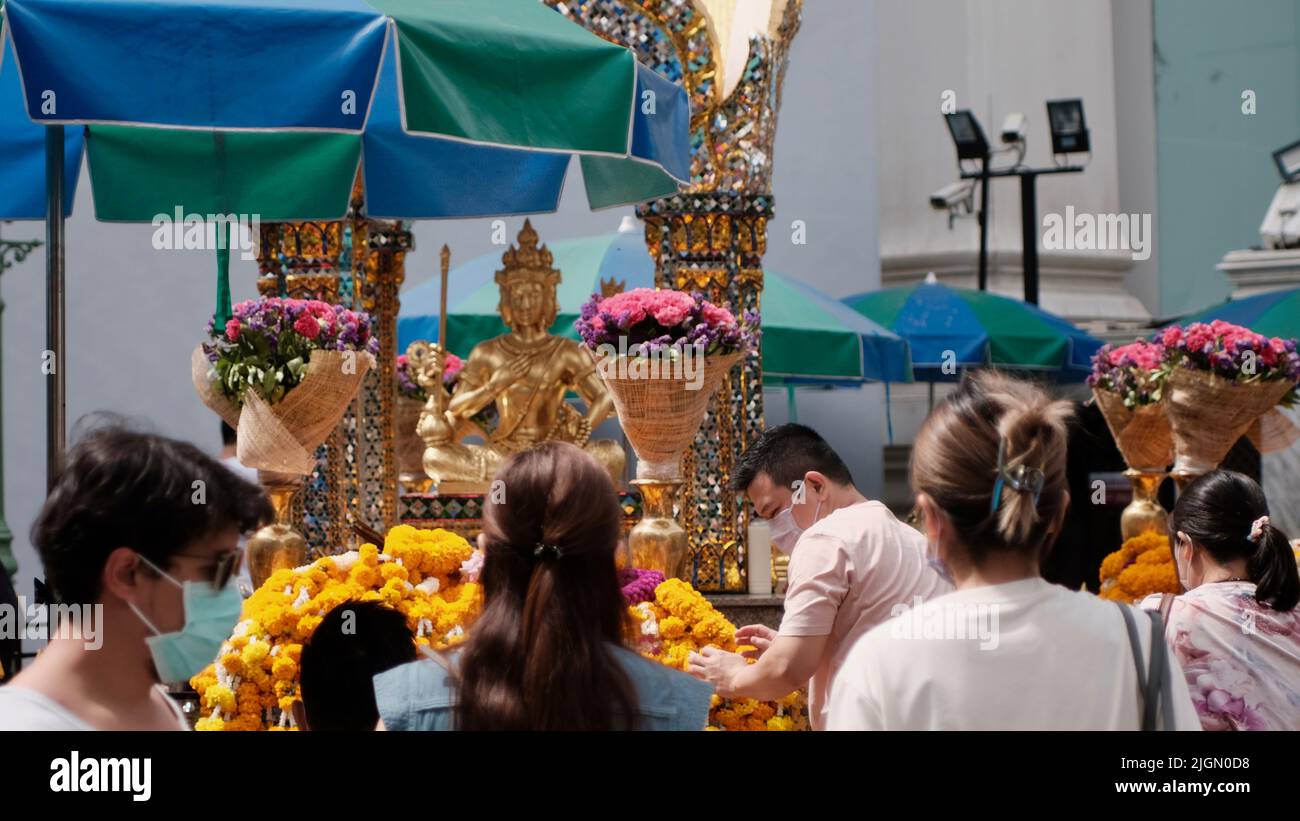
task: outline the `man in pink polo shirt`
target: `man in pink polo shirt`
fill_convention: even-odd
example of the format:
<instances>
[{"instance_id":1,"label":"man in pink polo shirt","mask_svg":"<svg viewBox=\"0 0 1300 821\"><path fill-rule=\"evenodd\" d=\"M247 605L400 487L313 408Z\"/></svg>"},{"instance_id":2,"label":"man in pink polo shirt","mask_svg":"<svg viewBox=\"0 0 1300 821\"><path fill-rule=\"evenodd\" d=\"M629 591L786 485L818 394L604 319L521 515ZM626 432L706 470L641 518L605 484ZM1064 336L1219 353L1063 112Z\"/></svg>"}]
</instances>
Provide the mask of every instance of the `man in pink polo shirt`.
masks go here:
<instances>
[{"instance_id":1,"label":"man in pink polo shirt","mask_svg":"<svg viewBox=\"0 0 1300 821\"><path fill-rule=\"evenodd\" d=\"M784 615L778 632L760 624L739 628L736 640L755 647L753 665L740 655L709 647L689 658L688 671L712 684L720 696L776 699L807 684L812 728L823 729L832 680L856 639L893 616L895 605L914 606L918 597L923 601L950 591L953 586L928 562L925 538L918 531L898 521L884 504L869 500L857 490L843 461L820 435L804 425L786 424L767 430L741 457L733 474L732 489L746 493L758 516L771 522L772 542L790 557Z\"/></svg>"}]
</instances>

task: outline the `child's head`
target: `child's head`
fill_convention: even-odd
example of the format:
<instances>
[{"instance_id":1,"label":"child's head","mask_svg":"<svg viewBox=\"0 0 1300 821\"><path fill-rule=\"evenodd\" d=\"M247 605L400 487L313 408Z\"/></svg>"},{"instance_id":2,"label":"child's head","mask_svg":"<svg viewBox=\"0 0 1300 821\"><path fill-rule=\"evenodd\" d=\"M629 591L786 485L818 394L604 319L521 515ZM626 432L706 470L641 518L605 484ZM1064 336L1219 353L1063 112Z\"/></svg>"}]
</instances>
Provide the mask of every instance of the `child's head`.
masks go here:
<instances>
[{"instance_id":1,"label":"child's head","mask_svg":"<svg viewBox=\"0 0 1300 821\"><path fill-rule=\"evenodd\" d=\"M373 730L380 719L371 679L377 674L417 658L413 636L402 613L377 602L345 602L328 612L302 649L299 690L303 708L301 721L308 730Z\"/></svg>"}]
</instances>

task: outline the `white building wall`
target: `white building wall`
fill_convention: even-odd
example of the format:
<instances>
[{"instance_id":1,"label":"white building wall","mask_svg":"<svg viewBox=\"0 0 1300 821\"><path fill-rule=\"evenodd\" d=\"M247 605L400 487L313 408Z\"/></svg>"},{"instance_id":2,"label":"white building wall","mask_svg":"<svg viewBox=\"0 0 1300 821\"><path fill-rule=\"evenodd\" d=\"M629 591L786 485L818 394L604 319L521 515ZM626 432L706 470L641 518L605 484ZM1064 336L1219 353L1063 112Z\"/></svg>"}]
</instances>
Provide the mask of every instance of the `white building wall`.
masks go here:
<instances>
[{"instance_id":1,"label":"white building wall","mask_svg":"<svg viewBox=\"0 0 1300 821\"><path fill-rule=\"evenodd\" d=\"M1038 178L1038 218L1073 207L1077 213L1110 213L1125 210L1120 181L1120 141L1116 126L1117 105L1133 103L1132 94L1116 99L1116 35L1111 0L1048 3L1025 0L913 0L907 3L877 3L880 76L879 121L882 271L886 285L911 281L932 269L954 284L974 285L979 235L975 219L960 220L950 232L945 215L930 208L927 195L957 179L957 157L939 109L946 90L956 93L956 108L971 108L991 142L996 142L1002 121L1011 111L1025 114L1028 128L1028 166L1052 165L1045 100L1082 97L1094 152L1084 173ZM1144 305L1123 288L1132 257L1124 252L1040 250L1043 308L1080 321L1146 318ZM990 289L1013 296L1022 296L1020 193L1015 179L993 180L990 190ZM1124 77L1124 83L1150 83L1149 77Z\"/></svg>"}]
</instances>

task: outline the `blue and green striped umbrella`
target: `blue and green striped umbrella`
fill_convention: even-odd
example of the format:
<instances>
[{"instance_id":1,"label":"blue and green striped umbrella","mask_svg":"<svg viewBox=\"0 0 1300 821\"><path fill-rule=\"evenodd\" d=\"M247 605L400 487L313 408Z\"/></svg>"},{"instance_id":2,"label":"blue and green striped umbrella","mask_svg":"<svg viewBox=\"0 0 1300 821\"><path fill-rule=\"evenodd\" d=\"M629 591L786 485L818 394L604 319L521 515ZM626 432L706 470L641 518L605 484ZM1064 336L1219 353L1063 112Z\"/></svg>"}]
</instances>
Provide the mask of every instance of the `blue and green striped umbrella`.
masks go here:
<instances>
[{"instance_id":1,"label":"blue and green striped umbrella","mask_svg":"<svg viewBox=\"0 0 1300 821\"><path fill-rule=\"evenodd\" d=\"M589 203L596 208L666 196L689 178L689 104L685 90L637 62L631 50L603 39L535 0L5 0L0 18L0 104L0 219L43 219L43 125L69 125L68 165L79 163L84 133L99 220L149 222L179 206L194 214L258 214L263 221L339 219L346 214L358 169L365 175L367 215L378 218L427 219L554 211L571 157L580 157Z\"/></svg>"},{"instance_id":2,"label":"blue and green striped umbrella","mask_svg":"<svg viewBox=\"0 0 1300 821\"><path fill-rule=\"evenodd\" d=\"M1270 337L1293 338L1300 337L1300 288L1268 292L1238 300L1228 301L1188 316L1174 324L1221 320L1248 328L1259 334Z\"/></svg>"},{"instance_id":3,"label":"blue and green striped umbrella","mask_svg":"<svg viewBox=\"0 0 1300 821\"><path fill-rule=\"evenodd\" d=\"M1051 372L1062 382L1078 382L1086 378L1091 369L1091 357L1103 343L1067 321L1028 303L986 292L946 286L929 279L924 283L857 295L843 300L854 310L891 330L910 343L913 369L917 381L949 381L957 379L961 368L984 366ZM956 366L957 373L945 373L945 362Z\"/></svg>"}]
</instances>

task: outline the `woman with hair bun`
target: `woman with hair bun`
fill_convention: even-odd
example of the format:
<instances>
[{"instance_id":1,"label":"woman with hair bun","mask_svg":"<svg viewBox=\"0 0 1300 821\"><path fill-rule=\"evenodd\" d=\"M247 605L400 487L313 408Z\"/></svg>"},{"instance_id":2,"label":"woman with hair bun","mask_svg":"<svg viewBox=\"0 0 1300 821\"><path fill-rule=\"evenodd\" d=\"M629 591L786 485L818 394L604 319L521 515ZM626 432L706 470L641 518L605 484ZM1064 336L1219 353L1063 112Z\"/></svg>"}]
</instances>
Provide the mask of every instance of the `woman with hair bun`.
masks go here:
<instances>
[{"instance_id":1,"label":"woman with hair bun","mask_svg":"<svg viewBox=\"0 0 1300 821\"><path fill-rule=\"evenodd\" d=\"M858 640L830 689L830 729L1090 730L1155 728L1200 729L1181 671L1167 652L1151 666L1152 650L1166 650L1157 628L1139 610L1048 583L1040 576L1041 559L1059 535L1069 502L1066 473L1067 427L1073 414L1070 403L1052 400L1042 389L991 370L969 377L929 415L918 434L912 452L911 479L932 557L948 567L955 591L905 608ZM1145 669L1160 671L1167 693L1147 708L1136 662L1139 657Z\"/></svg>"},{"instance_id":2,"label":"woman with hair bun","mask_svg":"<svg viewBox=\"0 0 1300 821\"><path fill-rule=\"evenodd\" d=\"M1259 484L1241 473L1219 470L1198 478L1181 494L1171 517L1171 544L1180 582L1186 592L1178 596L1155 594L1142 603L1145 608L1159 608L1167 624L1166 635L1184 672L1192 700L1205 730L1300 730L1300 574L1287 536L1271 523L1267 502Z\"/></svg>"}]
</instances>

